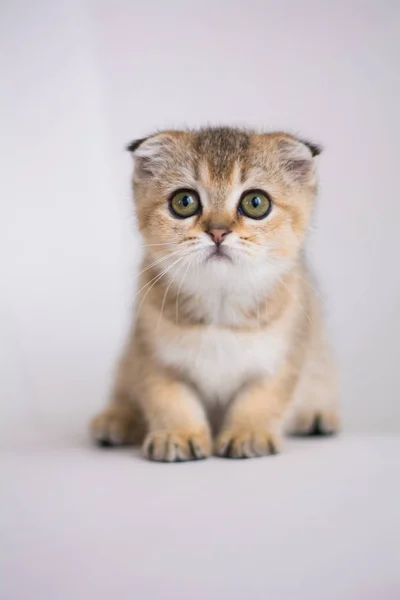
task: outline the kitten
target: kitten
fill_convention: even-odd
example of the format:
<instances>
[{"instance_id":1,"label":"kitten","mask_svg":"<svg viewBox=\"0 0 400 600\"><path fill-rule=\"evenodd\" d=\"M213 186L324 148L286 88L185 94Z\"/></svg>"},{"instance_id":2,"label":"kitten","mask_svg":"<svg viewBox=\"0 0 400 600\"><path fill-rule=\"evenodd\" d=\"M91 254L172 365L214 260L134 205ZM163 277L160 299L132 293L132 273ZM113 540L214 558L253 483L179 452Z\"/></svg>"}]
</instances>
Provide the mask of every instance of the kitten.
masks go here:
<instances>
[{"instance_id":1,"label":"kitten","mask_svg":"<svg viewBox=\"0 0 400 600\"><path fill-rule=\"evenodd\" d=\"M278 453L283 430L298 434L333 433L338 429L335 377L321 319L318 297L311 283L303 255L303 247L316 196L317 183L315 160L321 149L286 133L261 134L230 128L212 128L195 131L164 131L134 142L129 147L135 162L133 183L139 227L146 246L132 331L120 365L109 407L92 422L92 435L101 445L121 445L143 441L143 453L148 459L168 462L206 458L213 452L221 457L246 458Z\"/></svg>"}]
</instances>

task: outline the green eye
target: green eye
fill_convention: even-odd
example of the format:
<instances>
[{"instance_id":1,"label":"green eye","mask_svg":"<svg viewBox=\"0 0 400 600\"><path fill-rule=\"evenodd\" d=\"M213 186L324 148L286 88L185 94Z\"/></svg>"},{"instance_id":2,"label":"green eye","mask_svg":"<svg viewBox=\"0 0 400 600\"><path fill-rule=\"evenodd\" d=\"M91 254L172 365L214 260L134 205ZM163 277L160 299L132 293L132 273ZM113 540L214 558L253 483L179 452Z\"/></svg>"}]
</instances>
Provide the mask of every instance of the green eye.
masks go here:
<instances>
[{"instance_id":1,"label":"green eye","mask_svg":"<svg viewBox=\"0 0 400 600\"><path fill-rule=\"evenodd\" d=\"M268 196L263 192L256 190L247 192L243 195L241 200L239 204L239 208L242 213L246 216L253 219L260 219L264 218L269 214L272 205L270 200Z\"/></svg>"},{"instance_id":2,"label":"green eye","mask_svg":"<svg viewBox=\"0 0 400 600\"><path fill-rule=\"evenodd\" d=\"M201 207L200 202L198 195L195 191L189 190L183 190L175 193L172 197L170 201L170 208L172 213L176 216L180 218L186 218L191 217L197 213Z\"/></svg>"}]
</instances>

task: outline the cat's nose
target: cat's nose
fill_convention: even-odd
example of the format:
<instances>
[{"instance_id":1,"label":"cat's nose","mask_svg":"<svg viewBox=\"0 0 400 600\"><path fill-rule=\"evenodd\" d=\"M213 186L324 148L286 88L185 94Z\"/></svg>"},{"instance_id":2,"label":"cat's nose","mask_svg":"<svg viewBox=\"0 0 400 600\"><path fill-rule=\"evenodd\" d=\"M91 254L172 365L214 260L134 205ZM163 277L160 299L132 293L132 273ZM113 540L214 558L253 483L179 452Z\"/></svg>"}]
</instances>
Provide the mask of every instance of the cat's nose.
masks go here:
<instances>
[{"instance_id":1,"label":"cat's nose","mask_svg":"<svg viewBox=\"0 0 400 600\"><path fill-rule=\"evenodd\" d=\"M225 238L231 232L229 229L225 228L212 228L206 233L208 233L216 245L219 246Z\"/></svg>"}]
</instances>

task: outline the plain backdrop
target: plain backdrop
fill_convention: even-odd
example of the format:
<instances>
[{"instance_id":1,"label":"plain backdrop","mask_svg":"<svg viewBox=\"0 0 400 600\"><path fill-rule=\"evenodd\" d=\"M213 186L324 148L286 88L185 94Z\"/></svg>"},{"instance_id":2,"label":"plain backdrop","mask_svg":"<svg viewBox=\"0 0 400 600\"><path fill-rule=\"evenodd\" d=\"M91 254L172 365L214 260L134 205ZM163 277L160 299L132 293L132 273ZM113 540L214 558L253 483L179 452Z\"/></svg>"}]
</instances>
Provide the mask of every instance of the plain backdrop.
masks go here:
<instances>
[{"instance_id":1,"label":"plain backdrop","mask_svg":"<svg viewBox=\"0 0 400 600\"><path fill-rule=\"evenodd\" d=\"M38 426L84 430L87 418L105 402L114 365L126 332L140 248L131 209L129 178L132 159L123 149L126 143L158 128L219 124L248 125L263 129L286 128L323 144L326 150L320 158L321 191L310 250L326 301L327 318L339 365L345 428L356 431L400 431L400 378L399 374L400 306L400 202L398 194L400 107L400 3L395 0L332 2L328 0L203 0L199 2L179 0L47 1L2 1L0 11L1 115L0 241L1 421L4 434L11 436Z\"/></svg>"}]
</instances>

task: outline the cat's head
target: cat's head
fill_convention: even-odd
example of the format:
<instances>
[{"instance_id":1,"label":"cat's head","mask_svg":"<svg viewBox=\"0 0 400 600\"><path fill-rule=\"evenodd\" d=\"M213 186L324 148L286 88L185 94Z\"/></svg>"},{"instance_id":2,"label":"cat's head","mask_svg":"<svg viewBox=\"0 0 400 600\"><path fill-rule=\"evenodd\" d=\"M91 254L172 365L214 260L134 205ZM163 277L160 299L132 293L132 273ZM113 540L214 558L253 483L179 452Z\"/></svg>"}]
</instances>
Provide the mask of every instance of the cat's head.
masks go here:
<instances>
[{"instance_id":1,"label":"cat's head","mask_svg":"<svg viewBox=\"0 0 400 600\"><path fill-rule=\"evenodd\" d=\"M314 158L321 151L318 147L286 133L270 133L262 134L230 128L208 128L195 131L163 131L132 143L129 148L135 159L133 182L139 227L148 253L160 259L159 268L188 269L192 266L209 273L224 277L234 276L253 267L274 273L282 272L294 261L302 246L312 210L317 186Z\"/></svg>"}]
</instances>

